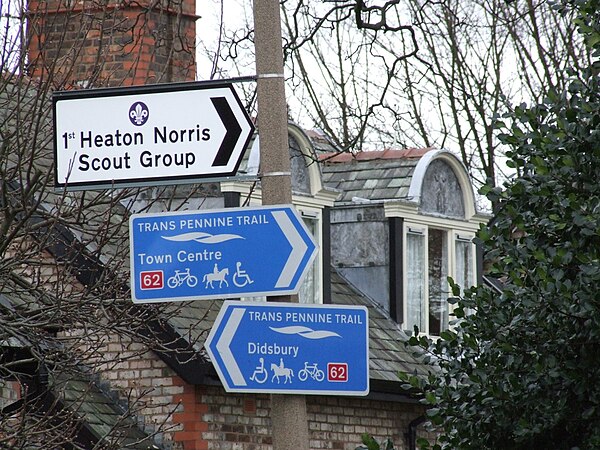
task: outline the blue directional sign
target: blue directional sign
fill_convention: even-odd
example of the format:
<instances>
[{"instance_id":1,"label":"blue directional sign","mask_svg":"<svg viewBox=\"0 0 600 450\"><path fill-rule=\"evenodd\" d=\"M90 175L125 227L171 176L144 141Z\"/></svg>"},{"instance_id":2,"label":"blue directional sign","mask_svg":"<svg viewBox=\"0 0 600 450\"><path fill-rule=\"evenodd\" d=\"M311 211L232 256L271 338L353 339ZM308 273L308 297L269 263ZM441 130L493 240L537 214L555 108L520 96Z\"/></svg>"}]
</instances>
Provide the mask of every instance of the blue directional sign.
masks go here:
<instances>
[{"instance_id":1,"label":"blue directional sign","mask_svg":"<svg viewBox=\"0 0 600 450\"><path fill-rule=\"evenodd\" d=\"M226 390L230 392L251 392L309 394L368 395L369 390L368 333L368 314L366 306L308 305L281 303L226 301L222 307L205 344L206 349Z\"/></svg>"},{"instance_id":2,"label":"blue directional sign","mask_svg":"<svg viewBox=\"0 0 600 450\"><path fill-rule=\"evenodd\" d=\"M132 300L137 303L218 298L233 298L269 295L284 295L297 293L305 274L316 254L316 244L296 210L290 204L265 207L241 208L133 215L130 220L130 247Z\"/></svg>"}]
</instances>

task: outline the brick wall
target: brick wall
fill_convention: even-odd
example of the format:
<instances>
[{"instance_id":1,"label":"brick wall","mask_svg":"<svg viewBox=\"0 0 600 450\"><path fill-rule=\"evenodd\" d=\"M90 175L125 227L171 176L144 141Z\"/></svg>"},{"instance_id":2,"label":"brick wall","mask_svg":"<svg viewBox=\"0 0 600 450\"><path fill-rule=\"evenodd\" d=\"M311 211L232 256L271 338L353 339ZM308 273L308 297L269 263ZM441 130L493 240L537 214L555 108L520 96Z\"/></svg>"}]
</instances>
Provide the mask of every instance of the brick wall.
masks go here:
<instances>
[{"instance_id":1,"label":"brick wall","mask_svg":"<svg viewBox=\"0 0 600 450\"><path fill-rule=\"evenodd\" d=\"M181 425L182 429L174 434L174 440L178 443L176 447L185 450L272 450L270 410L270 396L258 394L228 394L222 388L213 386L184 386L184 395L174 396L174 400L181 400L181 409L172 418ZM307 409L309 421L310 448L314 450L327 449L354 450L361 442L362 433L373 434L379 442L386 438L392 438L397 450L406 449L405 434L408 430L409 423L422 414L423 410L419 405L377 400L368 400L359 398L307 396Z\"/></svg>"},{"instance_id":2,"label":"brick wall","mask_svg":"<svg viewBox=\"0 0 600 450\"><path fill-rule=\"evenodd\" d=\"M122 336L112 335L107 340L103 349L98 350L97 373L105 389L117 395L131 410L138 419L139 426L149 434L154 434L157 442L167 448L182 449L183 447L174 445L174 435L183 430L183 425L175 417L185 410L192 410L196 407L186 391L192 389L171 369L151 351L143 345Z\"/></svg>"},{"instance_id":3,"label":"brick wall","mask_svg":"<svg viewBox=\"0 0 600 450\"><path fill-rule=\"evenodd\" d=\"M263 394L231 394L216 386L195 386L187 384L152 353L143 353L134 343L118 350L114 342L110 347L114 353L105 354L110 361L120 355L121 362L106 365L103 375L113 389L117 388L122 395L130 401L139 398L137 409L147 432L159 431L158 442L174 450L272 450L272 434L270 414L270 396ZM406 435L410 422L424 413L422 407L417 404L349 397L319 396L306 396L310 442L311 450L333 449L354 450L361 442L361 434L366 433L373 434L379 442L391 437L397 450L406 449ZM427 435L421 426L419 436Z\"/></svg>"},{"instance_id":4,"label":"brick wall","mask_svg":"<svg viewBox=\"0 0 600 450\"><path fill-rule=\"evenodd\" d=\"M53 87L58 89L147 84L195 80L195 0L165 0L156 2L149 0L135 2L107 0L28 0L28 48L29 74L50 82Z\"/></svg>"},{"instance_id":5,"label":"brick wall","mask_svg":"<svg viewBox=\"0 0 600 450\"><path fill-rule=\"evenodd\" d=\"M15 402L21 398L21 384L17 381L13 381L4 379L0 379L0 409L1 409Z\"/></svg>"},{"instance_id":6,"label":"brick wall","mask_svg":"<svg viewBox=\"0 0 600 450\"><path fill-rule=\"evenodd\" d=\"M361 442L361 437L363 433L371 434L380 442L390 437L398 450L406 448L406 435L410 422L423 414L423 408L416 404L411 404L388 401L343 397L307 397L307 406L309 421L310 440L311 449L333 449L354 450Z\"/></svg>"}]
</instances>

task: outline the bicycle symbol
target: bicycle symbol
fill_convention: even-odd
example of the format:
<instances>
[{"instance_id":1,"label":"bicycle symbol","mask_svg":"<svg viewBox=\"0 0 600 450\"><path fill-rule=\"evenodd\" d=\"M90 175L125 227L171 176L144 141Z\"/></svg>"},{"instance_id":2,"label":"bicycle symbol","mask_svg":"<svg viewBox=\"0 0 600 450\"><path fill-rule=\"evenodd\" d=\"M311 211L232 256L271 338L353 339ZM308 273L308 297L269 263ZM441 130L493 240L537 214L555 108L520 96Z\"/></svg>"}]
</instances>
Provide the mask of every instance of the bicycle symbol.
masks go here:
<instances>
[{"instance_id":1,"label":"bicycle symbol","mask_svg":"<svg viewBox=\"0 0 600 450\"><path fill-rule=\"evenodd\" d=\"M181 286L185 282L188 286L192 288L196 286L198 282L198 278L190 273L190 269L188 268L184 271L175 270L175 274L167 279L167 285L171 288L175 288Z\"/></svg>"},{"instance_id":2,"label":"bicycle symbol","mask_svg":"<svg viewBox=\"0 0 600 450\"><path fill-rule=\"evenodd\" d=\"M323 370L317 368L317 363L309 365L306 361L304 364L304 368L298 372L298 379L301 381L306 381L309 375L314 380L319 382L324 380L325 374Z\"/></svg>"},{"instance_id":3,"label":"bicycle symbol","mask_svg":"<svg viewBox=\"0 0 600 450\"><path fill-rule=\"evenodd\" d=\"M260 365L254 369L253 375L250 378L251 381L255 381L260 384L264 383L267 379L268 377L268 373L264 366L264 359L261 357L260 359L259 357Z\"/></svg>"},{"instance_id":4,"label":"bicycle symbol","mask_svg":"<svg viewBox=\"0 0 600 450\"><path fill-rule=\"evenodd\" d=\"M254 282L250 277L245 270L241 269L241 262L238 261L236 264L236 271L233 276L233 282L237 287L241 288L245 286Z\"/></svg>"}]
</instances>

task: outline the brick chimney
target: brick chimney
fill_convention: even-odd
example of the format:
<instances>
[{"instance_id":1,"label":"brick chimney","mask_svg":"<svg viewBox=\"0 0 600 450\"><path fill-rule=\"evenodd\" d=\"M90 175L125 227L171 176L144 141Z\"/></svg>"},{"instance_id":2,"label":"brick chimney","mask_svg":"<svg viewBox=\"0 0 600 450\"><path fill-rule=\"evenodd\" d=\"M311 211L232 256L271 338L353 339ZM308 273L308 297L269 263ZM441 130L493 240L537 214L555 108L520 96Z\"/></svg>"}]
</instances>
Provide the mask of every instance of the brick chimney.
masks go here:
<instances>
[{"instance_id":1,"label":"brick chimney","mask_svg":"<svg viewBox=\"0 0 600 450\"><path fill-rule=\"evenodd\" d=\"M28 0L28 31L27 42L29 75L51 83L54 89L61 89L150 84L194 80L196 72L195 61L195 21L199 18L195 14L195 0Z\"/></svg>"}]
</instances>

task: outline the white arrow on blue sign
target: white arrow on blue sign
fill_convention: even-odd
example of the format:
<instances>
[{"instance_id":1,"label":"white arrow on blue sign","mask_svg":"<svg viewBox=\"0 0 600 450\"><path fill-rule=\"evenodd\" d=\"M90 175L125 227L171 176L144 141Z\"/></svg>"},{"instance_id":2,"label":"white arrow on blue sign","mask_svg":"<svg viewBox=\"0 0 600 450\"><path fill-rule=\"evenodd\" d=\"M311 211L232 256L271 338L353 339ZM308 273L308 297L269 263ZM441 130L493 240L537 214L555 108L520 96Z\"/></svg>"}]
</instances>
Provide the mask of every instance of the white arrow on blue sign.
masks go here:
<instances>
[{"instance_id":1,"label":"white arrow on blue sign","mask_svg":"<svg viewBox=\"0 0 600 450\"><path fill-rule=\"evenodd\" d=\"M345 305L312 305L285 303L226 301L222 307L205 344L206 349L227 392L251 392L301 394L367 395L369 390L368 323L368 311L366 307Z\"/></svg>"},{"instance_id":2,"label":"white arrow on blue sign","mask_svg":"<svg viewBox=\"0 0 600 450\"><path fill-rule=\"evenodd\" d=\"M150 214L135 214L130 219L130 248L132 300L137 303L185 300L219 299L271 295L285 295L297 293L306 273L316 254L317 247L302 219L292 205L278 205L248 208L235 208Z\"/></svg>"}]
</instances>

